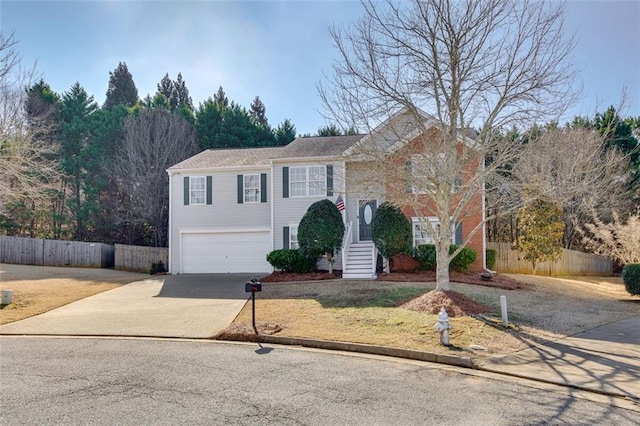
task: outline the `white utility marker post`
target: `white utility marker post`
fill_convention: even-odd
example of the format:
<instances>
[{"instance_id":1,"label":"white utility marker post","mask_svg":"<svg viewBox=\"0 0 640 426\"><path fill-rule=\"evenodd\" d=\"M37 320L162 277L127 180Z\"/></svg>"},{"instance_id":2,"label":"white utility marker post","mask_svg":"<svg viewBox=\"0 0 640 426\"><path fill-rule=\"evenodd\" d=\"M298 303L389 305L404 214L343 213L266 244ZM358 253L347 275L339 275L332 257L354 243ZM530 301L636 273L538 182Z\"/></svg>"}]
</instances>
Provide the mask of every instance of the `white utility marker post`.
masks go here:
<instances>
[{"instance_id":1,"label":"white utility marker post","mask_svg":"<svg viewBox=\"0 0 640 426\"><path fill-rule=\"evenodd\" d=\"M507 307L506 296L501 294L500 299L501 307L502 319L505 327L508 327L508 320Z\"/></svg>"}]
</instances>

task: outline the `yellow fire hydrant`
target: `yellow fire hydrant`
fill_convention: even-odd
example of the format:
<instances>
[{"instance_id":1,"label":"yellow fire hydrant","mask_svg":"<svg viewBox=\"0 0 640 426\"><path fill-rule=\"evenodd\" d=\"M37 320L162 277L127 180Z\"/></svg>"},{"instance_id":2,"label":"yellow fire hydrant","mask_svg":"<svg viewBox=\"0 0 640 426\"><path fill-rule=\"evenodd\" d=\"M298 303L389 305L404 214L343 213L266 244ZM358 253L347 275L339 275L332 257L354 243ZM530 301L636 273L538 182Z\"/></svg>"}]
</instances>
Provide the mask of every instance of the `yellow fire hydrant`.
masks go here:
<instances>
[{"instance_id":1,"label":"yellow fire hydrant","mask_svg":"<svg viewBox=\"0 0 640 426\"><path fill-rule=\"evenodd\" d=\"M436 331L440 334L440 338L441 344L446 346L450 345L449 338L449 332L452 328L450 322L449 317L444 307L442 306L438 316L438 321L435 326Z\"/></svg>"}]
</instances>

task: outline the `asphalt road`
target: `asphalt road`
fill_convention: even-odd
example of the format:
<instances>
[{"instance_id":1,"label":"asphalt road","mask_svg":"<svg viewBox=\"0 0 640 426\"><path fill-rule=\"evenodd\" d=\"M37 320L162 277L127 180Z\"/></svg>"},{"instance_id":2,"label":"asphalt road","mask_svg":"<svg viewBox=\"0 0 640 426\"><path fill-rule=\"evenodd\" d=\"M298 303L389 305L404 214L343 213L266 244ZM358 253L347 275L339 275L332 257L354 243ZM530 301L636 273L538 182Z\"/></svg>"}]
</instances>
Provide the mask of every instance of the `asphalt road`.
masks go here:
<instances>
[{"instance_id":1,"label":"asphalt road","mask_svg":"<svg viewBox=\"0 0 640 426\"><path fill-rule=\"evenodd\" d=\"M186 341L143 339L0 337L0 425L73 424L169 424L390 425L431 425L629 424L637 424L640 412L610 405L604 396L600 403L584 399L573 390L550 386L533 387L516 381L469 375L467 371L425 363L351 356L333 353L243 344L227 344L205 341Z\"/></svg>"}]
</instances>

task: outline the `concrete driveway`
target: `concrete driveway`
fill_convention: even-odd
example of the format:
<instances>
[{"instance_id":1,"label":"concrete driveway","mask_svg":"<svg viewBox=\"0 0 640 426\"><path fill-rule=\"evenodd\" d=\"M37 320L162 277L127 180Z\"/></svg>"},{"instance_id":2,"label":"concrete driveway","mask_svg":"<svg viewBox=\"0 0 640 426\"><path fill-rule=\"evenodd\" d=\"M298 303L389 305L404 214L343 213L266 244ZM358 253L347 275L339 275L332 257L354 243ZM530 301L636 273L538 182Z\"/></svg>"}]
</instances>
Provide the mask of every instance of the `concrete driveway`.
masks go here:
<instances>
[{"instance_id":1,"label":"concrete driveway","mask_svg":"<svg viewBox=\"0 0 640 426\"><path fill-rule=\"evenodd\" d=\"M244 290L244 285L254 274L188 274L155 277L125 285L78 301L34 317L0 326L0 334L37 335L167 337L208 338L217 334L230 324L245 304L249 296Z\"/></svg>"}]
</instances>

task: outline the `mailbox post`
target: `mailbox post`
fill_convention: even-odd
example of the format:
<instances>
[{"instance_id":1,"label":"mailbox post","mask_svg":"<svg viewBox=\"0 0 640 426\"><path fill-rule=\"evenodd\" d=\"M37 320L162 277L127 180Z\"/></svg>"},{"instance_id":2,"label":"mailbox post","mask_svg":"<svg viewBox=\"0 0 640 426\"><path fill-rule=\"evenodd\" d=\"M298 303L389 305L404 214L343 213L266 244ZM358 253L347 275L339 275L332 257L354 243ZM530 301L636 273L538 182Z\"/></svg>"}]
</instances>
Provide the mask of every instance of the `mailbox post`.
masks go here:
<instances>
[{"instance_id":1,"label":"mailbox post","mask_svg":"<svg viewBox=\"0 0 640 426\"><path fill-rule=\"evenodd\" d=\"M255 333L257 336L258 332L255 320L255 292L261 292L262 288L262 284L255 278L253 278L245 284L245 292L251 292L252 304L252 325Z\"/></svg>"}]
</instances>

